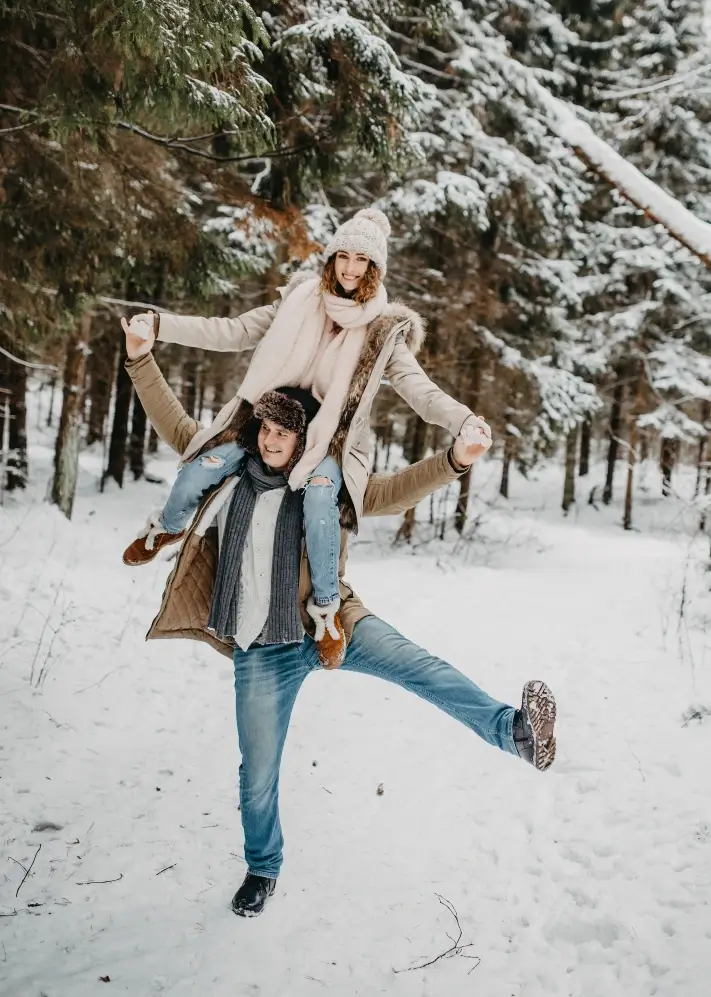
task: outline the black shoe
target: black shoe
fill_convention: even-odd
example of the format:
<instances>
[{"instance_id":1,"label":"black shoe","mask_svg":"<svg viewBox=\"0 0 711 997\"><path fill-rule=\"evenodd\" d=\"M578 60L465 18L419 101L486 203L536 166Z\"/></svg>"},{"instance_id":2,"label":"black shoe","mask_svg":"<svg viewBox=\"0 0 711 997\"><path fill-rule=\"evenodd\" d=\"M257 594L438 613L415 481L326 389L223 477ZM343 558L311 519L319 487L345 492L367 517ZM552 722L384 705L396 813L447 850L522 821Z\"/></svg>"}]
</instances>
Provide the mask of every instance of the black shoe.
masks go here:
<instances>
[{"instance_id":1,"label":"black shoe","mask_svg":"<svg viewBox=\"0 0 711 997\"><path fill-rule=\"evenodd\" d=\"M556 741L554 734L554 726L556 718L556 703L552 692L544 682L534 680L526 683L523 692L521 709L515 713L513 728L513 738L520 757L527 761L540 771L545 771L555 759Z\"/></svg>"},{"instance_id":2,"label":"black shoe","mask_svg":"<svg viewBox=\"0 0 711 997\"><path fill-rule=\"evenodd\" d=\"M248 873L239 889L233 898L231 906L234 913L243 917L255 917L261 914L267 901L275 892L276 880L254 875Z\"/></svg>"}]
</instances>

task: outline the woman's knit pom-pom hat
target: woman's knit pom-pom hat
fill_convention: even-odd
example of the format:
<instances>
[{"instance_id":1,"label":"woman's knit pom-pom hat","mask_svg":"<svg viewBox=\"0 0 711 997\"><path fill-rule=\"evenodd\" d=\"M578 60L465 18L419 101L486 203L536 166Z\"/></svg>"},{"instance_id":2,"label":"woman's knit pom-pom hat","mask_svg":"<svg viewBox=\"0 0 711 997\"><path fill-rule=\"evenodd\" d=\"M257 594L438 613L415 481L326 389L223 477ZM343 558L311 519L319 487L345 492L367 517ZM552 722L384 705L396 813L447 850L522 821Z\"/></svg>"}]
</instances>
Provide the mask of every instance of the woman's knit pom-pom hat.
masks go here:
<instances>
[{"instance_id":1,"label":"woman's knit pom-pom hat","mask_svg":"<svg viewBox=\"0 0 711 997\"><path fill-rule=\"evenodd\" d=\"M391 232L391 225L386 215L376 207L359 210L354 216L339 227L326 245L324 253L327 260L338 251L361 253L369 257L381 271L381 278L385 276L387 269L388 246L387 241Z\"/></svg>"}]
</instances>

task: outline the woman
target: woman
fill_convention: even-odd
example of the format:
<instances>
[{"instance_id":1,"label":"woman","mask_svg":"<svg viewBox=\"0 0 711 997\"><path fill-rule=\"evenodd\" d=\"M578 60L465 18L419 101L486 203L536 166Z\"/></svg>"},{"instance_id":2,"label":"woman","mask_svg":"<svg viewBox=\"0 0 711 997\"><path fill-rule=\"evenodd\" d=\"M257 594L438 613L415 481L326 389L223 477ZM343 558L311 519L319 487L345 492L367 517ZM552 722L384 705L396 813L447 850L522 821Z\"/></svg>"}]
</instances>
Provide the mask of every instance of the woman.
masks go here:
<instances>
[{"instance_id":1,"label":"woman","mask_svg":"<svg viewBox=\"0 0 711 997\"><path fill-rule=\"evenodd\" d=\"M297 274L281 292L281 300L234 318L201 318L149 313L135 316L123 329L145 336L144 352L149 353L155 340L219 351L256 350L237 395L223 407L211 426L196 434L182 457L183 467L199 455L202 490L218 483L235 468L210 459L215 448L234 443L260 395L282 384L308 389L320 404L319 413L309 426L305 453L289 476L291 489L304 488L304 516L306 543L311 565L318 566L309 613L314 620L321 659L331 666L345 654L345 640L339 617L338 581L339 524L357 532L370 468L370 411L383 375L422 419L447 429L453 436L491 446L489 426L433 384L414 358L424 339L423 321L413 311L399 303L389 304L382 281L386 274L390 225L385 215L376 209L365 209L339 227L325 248L326 263L321 275ZM146 531L148 545L165 543L162 520Z\"/></svg>"}]
</instances>

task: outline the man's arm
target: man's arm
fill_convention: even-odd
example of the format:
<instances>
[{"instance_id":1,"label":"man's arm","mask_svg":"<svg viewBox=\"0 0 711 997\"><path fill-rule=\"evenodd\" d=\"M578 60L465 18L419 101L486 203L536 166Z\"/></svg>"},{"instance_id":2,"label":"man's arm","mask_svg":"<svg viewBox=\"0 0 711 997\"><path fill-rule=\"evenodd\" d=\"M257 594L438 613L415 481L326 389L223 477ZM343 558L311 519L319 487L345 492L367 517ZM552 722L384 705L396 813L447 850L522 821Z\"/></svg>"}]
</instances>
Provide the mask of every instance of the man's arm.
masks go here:
<instances>
[{"instance_id":1,"label":"man's arm","mask_svg":"<svg viewBox=\"0 0 711 997\"><path fill-rule=\"evenodd\" d=\"M147 417L160 437L169 445L180 454L184 452L193 436L202 427L198 421L190 417L164 378L152 354L151 352L137 359L128 359L125 365L139 398L145 409Z\"/></svg>"},{"instance_id":2,"label":"man's arm","mask_svg":"<svg viewBox=\"0 0 711 997\"><path fill-rule=\"evenodd\" d=\"M371 474L364 496L364 516L389 515L402 513L415 506L430 494L456 480L468 469L468 465L460 464L451 450L441 451L432 456L391 474Z\"/></svg>"},{"instance_id":3,"label":"man's arm","mask_svg":"<svg viewBox=\"0 0 711 997\"><path fill-rule=\"evenodd\" d=\"M268 305L256 308L235 317L216 317L208 318L192 316L179 316L168 313L160 313L156 317L154 329L159 341L166 342L213 351L234 352L248 351L254 349L263 337L273 320L281 300Z\"/></svg>"}]
</instances>

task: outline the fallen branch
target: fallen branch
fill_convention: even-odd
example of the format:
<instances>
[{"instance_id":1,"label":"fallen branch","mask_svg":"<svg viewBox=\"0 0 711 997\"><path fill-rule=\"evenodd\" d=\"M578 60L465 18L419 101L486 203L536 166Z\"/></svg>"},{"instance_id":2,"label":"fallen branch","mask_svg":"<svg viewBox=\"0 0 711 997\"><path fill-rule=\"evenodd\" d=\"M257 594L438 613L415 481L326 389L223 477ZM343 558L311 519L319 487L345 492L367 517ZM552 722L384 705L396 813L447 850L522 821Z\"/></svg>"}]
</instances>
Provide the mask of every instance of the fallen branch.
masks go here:
<instances>
[{"instance_id":1,"label":"fallen branch","mask_svg":"<svg viewBox=\"0 0 711 997\"><path fill-rule=\"evenodd\" d=\"M176 867L177 863L175 863L165 867L158 872L157 871L156 876L158 876L164 872Z\"/></svg>"},{"instance_id":2,"label":"fallen branch","mask_svg":"<svg viewBox=\"0 0 711 997\"><path fill-rule=\"evenodd\" d=\"M100 881L89 881L79 882L75 885L98 885L117 882L123 878L123 874L120 874L118 878Z\"/></svg>"},{"instance_id":3,"label":"fallen branch","mask_svg":"<svg viewBox=\"0 0 711 997\"><path fill-rule=\"evenodd\" d=\"M606 142L597 136L588 124L579 119L571 107L553 95L527 72L524 82L534 98L548 113L548 121L553 131L570 147L586 166L605 180L651 220L663 226L669 235L695 255L711 270L711 225L696 216L678 200L666 192L620 155Z\"/></svg>"},{"instance_id":4,"label":"fallen branch","mask_svg":"<svg viewBox=\"0 0 711 997\"><path fill-rule=\"evenodd\" d=\"M25 875L22 880L17 889L16 894L16 898L19 894L20 890L24 884L30 873L34 865L36 859L42 846L39 844L37 849L30 865L25 871ZM24 869L24 867L20 863L13 859L14 861Z\"/></svg>"},{"instance_id":5,"label":"fallen branch","mask_svg":"<svg viewBox=\"0 0 711 997\"><path fill-rule=\"evenodd\" d=\"M480 965L481 957L465 954L464 950L472 947L474 943L460 944L463 933L456 910L450 901L436 893L440 904L446 908L454 919L458 932L456 941L447 932L447 936L453 944L443 952L428 961L403 969L394 969L394 973L400 973L420 970L431 966L443 959L458 956L476 961L475 965L469 969L467 976Z\"/></svg>"}]
</instances>

